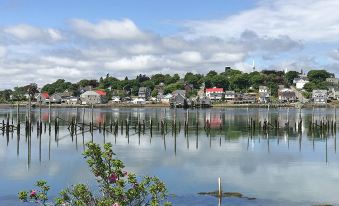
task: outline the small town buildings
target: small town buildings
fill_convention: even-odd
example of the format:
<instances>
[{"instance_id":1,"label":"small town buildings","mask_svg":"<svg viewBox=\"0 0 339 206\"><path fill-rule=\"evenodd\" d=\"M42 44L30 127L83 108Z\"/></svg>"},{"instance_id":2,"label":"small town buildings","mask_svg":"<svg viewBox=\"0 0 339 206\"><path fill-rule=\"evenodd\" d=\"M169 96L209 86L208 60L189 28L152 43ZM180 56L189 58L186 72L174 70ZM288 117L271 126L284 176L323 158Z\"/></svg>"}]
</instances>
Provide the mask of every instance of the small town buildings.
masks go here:
<instances>
[{"instance_id":1,"label":"small town buildings","mask_svg":"<svg viewBox=\"0 0 339 206\"><path fill-rule=\"evenodd\" d=\"M60 104L62 100L62 98L61 93L54 93L54 94L50 96L50 101L52 105L52 103L55 104Z\"/></svg>"},{"instance_id":2,"label":"small town buildings","mask_svg":"<svg viewBox=\"0 0 339 206\"><path fill-rule=\"evenodd\" d=\"M198 107L207 108L211 106L211 101L208 97L204 96L202 97L198 97L196 101L196 106Z\"/></svg>"},{"instance_id":3,"label":"small town buildings","mask_svg":"<svg viewBox=\"0 0 339 206\"><path fill-rule=\"evenodd\" d=\"M186 91L184 90L176 90L172 92L172 94L173 96L180 95L184 97L186 97Z\"/></svg>"},{"instance_id":4,"label":"small town buildings","mask_svg":"<svg viewBox=\"0 0 339 206\"><path fill-rule=\"evenodd\" d=\"M170 94L162 95L158 95L157 97L158 101L164 104L169 104L170 103L170 99L174 96L173 95L169 93Z\"/></svg>"},{"instance_id":5,"label":"small town buildings","mask_svg":"<svg viewBox=\"0 0 339 206\"><path fill-rule=\"evenodd\" d=\"M228 101L226 102L230 101L234 101L236 96L236 95L235 91L225 91L225 101Z\"/></svg>"},{"instance_id":6,"label":"small town buildings","mask_svg":"<svg viewBox=\"0 0 339 206\"><path fill-rule=\"evenodd\" d=\"M151 96L151 90L147 87L140 87L138 93L138 97L143 99L146 100Z\"/></svg>"},{"instance_id":7,"label":"small town buildings","mask_svg":"<svg viewBox=\"0 0 339 206\"><path fill-rule=\"evenodd\" d=\"M326 82L327 82L332 85L334 86L339 85L339 79L337 78L326 78Z\"/></svg>"},{"instance_id":8,"label":"small town buildings","mask_svg":"<svg viewBox=\"0 0 339 206\"><path fill-rule=\"evenodd\" d=\"M142 105L146 104L146 100L143 98L137 98L133 99L132 103L138 105Z\"/></svg>"},{"instance_id":9,"label":"small town buildings","mask_svg":"<svg viewBox=\"0 0 339 206\"><path fill-rule=\"evenodd\" d=\"M72 96L70 97L69 97L65 99L65 103L71 105L76 105L80 103L80 99L81 98Z\"/></svg>"},{"instance_id":10,"label":"small town buildings","mask_svg":"<svg viewBox=\"0 0 339 206\"><path fill-rule=\"evenodd\" d=\"M175 95L173 95L173 96L170 100L170 105L173 107L181 107L186 108L188 106L186 97L180 93L179 93Z\"/></svg>"},{"instance_id":11,"label":"small town buildings","mask_svg":"<svg viewBox=\"0 0 339 206\"><path fill-rule=\"evenodd\" d=\"M92 91L93 87L90 85L82 87L79 88L79 93L82 94L86 92L87 91Z\"/></svg>"},{"instance_id":12,"label":"small town buildings","mask_svg":"<svg viewBox=\"0 0 339 206\"><path fill-rule=\"evenodd\" d=\"M224 92L223 88L219 88L213 87L215 88L206 88L206 96L213 101L218 101L222 100L223 96L224 96Z\"/></svg>"},{"instance_id":13,"label":"small town buildings","mask_svg":"<svg viewBox=\"0 0 339 206\"><path fill-rule=\"evenodd\" d=\"M111 101L113 102L111 103L120 103L121 102L120 97L117 96L113 96Z\"/></svg>"},{"instance_id":14,"label":"small town buildings","mask_svg":"<svg viewBox=\"0 0 339 206\"><path fill-rule=\"evenodd\" d=\"M278 98L280 102L295 102L297 99L296 94L292 89L286 88L282 88L284 89L279 89L278 92Z\"/></svg>"},{"instance_id":15,"label":"small town buildings","mask_svg":"<svg viewBox=\"0 0 339 206\"><path fill-rule=\"evenodd\" d=\"M193 84L191 84L185 83L184 88L184 89L186 92L186 94L190 93L193 89L193 87L194 89Z\"/></svg>"},{"instance_id":16,"label":"small town buildings","mask_svg":"<svg viewBox=\"0 0 339 206\"><path fill-rule=\"evenodd\" d=\"M246 93L242 94L236 94L235 101L234 99L234 104L252 104L256 103L256 93Z\"/></svg>"},{"instance_id":17,"label":"small town buildings","mask_svg":"<svg viewBox=\"0 0 339 206\"><path fill-rule=\"evenodd\" d=\"M326 104L328 99L327 90L313 90L312 95L313 102L317 104Z\"/></svg>"},{"instance_id":18,"label":"small town buildings","mask_svg":"<svg viewBox=\"0 0 339 206\"><path fill-rule=\"evenodd\" d=\"M155 86L155 88L157 92L158 95L163 95L164 93L165 84L161 82L160 84Z\"/></svg>"},{"instance_id":19,"label":"small town buildings","mask_svg":"<svg viewBox=\"0 0 339 206\"><path fill-rule=\"evenodd\" d=\"M309 82L308 78L304 77L298 77L300 78L295 78L293 81L294 84L296 84L296 88L301 90L302 89L303 89L305 84L309 83Z\"/></svg>"},{"instance_id":20,"label":"small town buildings","mask_svg":"<svg viewBox=\"0 0 339 206\"><path fill-rule=\"evenodd\" d=\"M48 93L46 92L41 92L43 93L38 93L36 97L37 101L37 103L42 104L46 104L50 102L50 97Z\"/></svg>"},{"instance_id":21,"label":"small town buildings","mask_svg":"<svg viewBox=\"0 0 339 206\"><path fill-rule=\"evenodd\" d=\"M268 87L266 86L259 86L259 102L262 103L268 103L270 100L270 91Z\"/></svg>"},{"instance_id":22,"label":"small town buildings","mask_svg":"<svg viewBox=\"0 0 339 206\"><path fill-rule=\"evenodd\" d=\"M328 98L335 99L335 100L339 100L339 88L337 87L331 87L330 89L329 87L329 92L330 92L328 96Z\"/></svg>"},{"instance_id":23,"label":"small town buildings","mask_svg":"<svg viewBox=\"0 0 339 206\"><path fill-rule=\"evenodd\" d=\"M90 105L98 104L102 104L107 103L107 99L106 92L101 90L97 90L95 91L87 91L80 95L81 104Z\"/></svg>"}]
</instances>

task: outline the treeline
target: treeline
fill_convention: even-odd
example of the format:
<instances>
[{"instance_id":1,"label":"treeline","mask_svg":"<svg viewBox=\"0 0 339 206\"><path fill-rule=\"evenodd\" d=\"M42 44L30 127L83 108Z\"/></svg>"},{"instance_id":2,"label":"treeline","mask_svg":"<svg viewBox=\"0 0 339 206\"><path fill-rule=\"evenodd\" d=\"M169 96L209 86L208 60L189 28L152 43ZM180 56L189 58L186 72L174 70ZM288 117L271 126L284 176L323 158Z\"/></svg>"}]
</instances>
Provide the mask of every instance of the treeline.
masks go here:
<instances>
[{"instance_id":1,"label":"treeline","mask_svg":"<svg viewBox=\"0 0 339 206\"><path fill-rule=\"evenodd\" d=\"M76 83L67 82L63 78L51 83L43 86L41 91L47 92L51 95L55 93L63 92L66 90L73 92L73 95L78 96L81 88L90 86L94 89L101 89L106 91L109 96L117 95L122 96L136 96L140 87L146 87L150 88L152 92L152 96L156 96L158 93L157 85L163 83L164 94L170 93L178 89L184 89L186 84L192 86L192 91L189 96L196 95L199 89L203 86L208 87L219 87L225 90L233 90L237 92L256 92L261 85L267 86L271 91L272 96L277 96L278 92L278 85L283 85L287 87L293 84L293 80L302 74L296 71L290 71L286 73L282 71L270 70L256 71L248 73L242 72L238 70L228 68L223 72L219 73L213 70L209 71L206 75L188 72L181 78L178 74L157 74L150 76L143 74L138 75L135 79L130 79L126 78L121 80L108 74L98 80L92 79L83 79ZM314 89L327 89L328 85L326 78L335 76L325 70L312 70L308 72L307 76L310 81L305 87L306 92L310 92ZM21 87L16 87L12 90L8 90L0 91L0 102L24 100L28 90L36 90L36 84L31 84Z\"/></svg>"}]
</instances>

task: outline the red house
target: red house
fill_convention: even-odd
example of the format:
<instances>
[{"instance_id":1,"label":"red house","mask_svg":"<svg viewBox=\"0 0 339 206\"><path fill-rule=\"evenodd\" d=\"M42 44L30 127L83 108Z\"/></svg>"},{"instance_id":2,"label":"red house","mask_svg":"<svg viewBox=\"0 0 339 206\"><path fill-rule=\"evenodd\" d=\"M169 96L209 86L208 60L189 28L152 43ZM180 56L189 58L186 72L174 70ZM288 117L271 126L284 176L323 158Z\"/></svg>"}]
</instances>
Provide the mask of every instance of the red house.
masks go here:
<instances>
[{"instance_id":1,"label":"red house","mask_svg":"<svg viewBox=\"0 0 339 206\"><path fill-rule=\"evenodd\" d=\"M218 88L214 87L212 88L206 88L206 92L205 92L207 97L208 97L212 100L221 100L223 98L224 94L224 89L222 88Z\"/></svg>"}]
</instances>

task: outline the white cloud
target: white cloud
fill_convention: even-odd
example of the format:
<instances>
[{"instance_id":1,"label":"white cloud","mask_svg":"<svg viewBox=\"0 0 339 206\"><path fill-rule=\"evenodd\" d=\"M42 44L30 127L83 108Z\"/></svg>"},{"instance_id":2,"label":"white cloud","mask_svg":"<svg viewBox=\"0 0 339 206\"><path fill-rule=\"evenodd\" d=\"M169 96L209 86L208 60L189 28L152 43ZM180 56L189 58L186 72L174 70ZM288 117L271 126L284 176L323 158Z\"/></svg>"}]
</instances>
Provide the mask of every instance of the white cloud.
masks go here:
<instances>
[{"instance_id":1,"label":"white cloud","mask_svg":"<svg viewBox=\"0 0 339 206\"><path fill-rule=\"evenodd\" d=\"M116 20L103 20L95 24L89 22L84 20L79 19L75 19L71 21L71 26L76 33L85 37L96 40L105 40L109 39L114 40L125 40L142 39L146 39L147 35L141 31L139 29L132 20L126 19L120 21Z\"/></svg>"},{"instance_id":2,"label":"white cloud","mask_svg":"<svg viewBox=\"0 0 339 206\"><path fill-rule=\"evenodd\" d=\"M30 25L24 24L20 24L18 25L12 26L4 28L4 32L20 40L28 41L31 40L36 40L47 41L45 40L52 41L57 41L62 39L62 35L61 34L58 30L50 28L46 29L37 28Z\"/></svg>"},{"instance_id":3,"label":"white cloud","mask_svg":"<svg viewBox=\"0 0 339 206\"><path fill-rule=\"evenodd\" d=\"M251 9L243 11L237 14L229 16L223 19L219 20L188 21L184 24L191 37L204 36L215 36L223 38L233 37L237 36L246 30L250 30L262 35L273 37L284 35L288 36L294 39L306 41L335 41L338 39L339 29L339 17L337 14L337 9L339 6L339 1L335 0L324 0L320 1L316 0L303 0L299 1L291 0L277 0L273 1L261 0L257 6Z\"/></svg>"},{"instance_id":4,"label":"white cloud","mask_svg":"<svg viewBox=\"0 0 339 206\"><path fill-rule=\"evenodd\" d=\"M7 49L4 47L0 46L0 58L5 56L7 52Z\"/></svg>"}]
</instances>

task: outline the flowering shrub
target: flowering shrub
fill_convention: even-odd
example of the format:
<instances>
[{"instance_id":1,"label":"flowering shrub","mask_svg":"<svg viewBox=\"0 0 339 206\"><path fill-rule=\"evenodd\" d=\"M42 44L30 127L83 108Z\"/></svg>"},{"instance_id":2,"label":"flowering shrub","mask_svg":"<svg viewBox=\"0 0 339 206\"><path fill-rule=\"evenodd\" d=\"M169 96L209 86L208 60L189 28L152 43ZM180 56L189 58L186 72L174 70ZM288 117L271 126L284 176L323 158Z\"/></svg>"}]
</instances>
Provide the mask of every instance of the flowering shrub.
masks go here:
<instances>
[{"instance_id":1,"label":"flowering shrub","mask_svg":"<svg viewBox=\"0 0 339 206\"><path fill-rule=\"evenodd\" d=\"M161 204L168 205L172 205L165 201L167 198L167 190L165 184L156 177L150 177L146 176L138 178L135 174L125 171L123 162L119 159L115 159L111 144L105 144L102 150L99 145L92 143L87 143L84 155L92 172L96 178L101 195L96 195L91 191L87 185L81 184L74 185L61 191L54 203L48 203L47 193L50 188L45 181L39 180L36 185L40 189L36 190L26 191L19 192L19 199L25 202L31 202L43 205L72 206L138 206L144 205L157 206Z\"/></svg>"}]
</instances>

